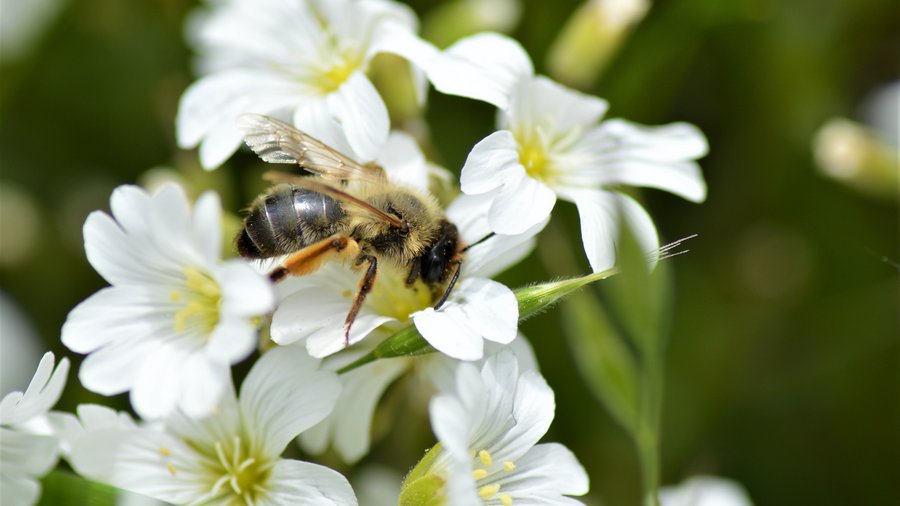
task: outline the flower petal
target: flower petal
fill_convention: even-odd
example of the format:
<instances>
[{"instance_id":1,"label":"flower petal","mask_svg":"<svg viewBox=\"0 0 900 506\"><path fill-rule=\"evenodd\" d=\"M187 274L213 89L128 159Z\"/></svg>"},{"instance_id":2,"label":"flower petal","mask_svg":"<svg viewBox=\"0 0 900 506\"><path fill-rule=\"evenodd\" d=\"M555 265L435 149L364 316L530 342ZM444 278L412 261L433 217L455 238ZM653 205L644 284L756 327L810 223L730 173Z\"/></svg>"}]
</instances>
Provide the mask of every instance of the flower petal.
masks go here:
<instances>
[{"instance_id":1,"label":"flower petal","mask_svg":"<svg viewBox=\"0 0 900 506\"><path fill-rule=\"evenodd\" d=\"M275 296L270 282L251 267L245 261L236 259L225 262L219 269L222 295L222 301L221 310L222 314L243 317L254 317L270 312L275 304Z\"/></svg>"},{"instance_id":2,"label":"flower petal","mask_svg":"<svg viewBox=\"0 0 900 506\"><path fill-rule=\"evenodd\" d=\"M362 71L357 71L348 78L335 93L328 95L326 99L329 108L342 126L351 147L359 160L366 161L374 160L387 140L390 126L388 111L382 99L375 88Z\"/></svg>"},{"instance_id":3,"label":"flower petal","mask_svg":"<svg viewBox=\"0 0 900 506\"><path fill-rule=\"evenodd\" d=\"M581 225L582 237L586 254L594 272L599 272L615 265L616 257L616 245L619 233L619 224L618 217L620 213L630 226L643 251L649 253L658 249L659 242L655 226L646 211L634 200L622 194L597 190L577 188L562 188L557 191L566 198L575 202L578 208Z\"/></svg>"},{"instance_id":4,"label":"flower petal","mask_svg":"<svg viewBox=\"0 0 900 506\"><path fill-rule=\"evenodd\" d=\"M334 410L326 419L301 435L302 447L313 453L323 453L329 438L333 440L334 447L344 462L352 464L362 458L369 450L372 419L379 400L385 391L411 364L406 358L379 360L341 375L342 391Z\"/></svg>"},{"instance_id":5,"label":"flower petal","mask_svg":"<svg viewBox=\"0 0 900 506\"><path fill-rule=\"evenodd\" d=\"M275 465L268 480L268 487L265 499L259 504L272 505L323 506L352 506L358 504L349 482L339 473L326 467L310 463L286 459L280 459Z\"/></svg>"},{"instance_id":6,"label":"flower petal","mask_svg":"<svg viewBox=\"0 0 900 506\"><path fill-rule=\"evenodd\" d=\"M588 160L585 171L575 177L584 178L584 182L601 185L620 184L655 188L668 191L694 202L702 202L706 198L707 187L699 167L693 160L706 154L707 146L704 135L692 125L679 123L653 128L645 127L620 120L610 120L588 133L573 150L585 153Z\"/></svg>"},{"instance_id":7,"label":"flower petal","mask_svg":"<svg viewBox=\"0 0 900 506\"><path fill-rule=\"evenodd\" d=\"M464 38L452 45L429 63L425 73L436 89L442 93L467 97L490 103L503 110L508 106L513 87L520 79L530 77L533 73L533 67L526 51L515 40L499 34L491 33L483 33Z\"/></svg>"},{"instance_id":8,"label":"flower petal","mask_svg":"<svg viewBox=\"0 0 900 506\"><path fill-rule=\"evenodd\" d=\"M385 169L391 182L412 187L424 192L429 191L429 168L425 157L414 138L410 135L401 131L392 131L389 136L385 145L375 161Z\"/></svg>"},{"instance_id":9,"label":"flower petal","mask_svg":"<svg viewBox=\"0 0 900 506\"><path fill-rule=\"evenodd\" d=\"M461 190L468 194L479 194L488 192L509 182L520 176L525 171L520 163L517 148L517 142L511 132L504 130L493 133L478 142L471 150L461 171L460 180Z\"/></svg>"},{"instance_id":10,"label":"flower petal","mask_svg":"<svg viewBox=\"0 0 900 506\"><path fill-rule=\"evenodd\" d=\"M412 318L417 329L430 344L440 351L452 357L464 360L478 360L483 354L483 339L504 343L508 343L515 338L518 320L518 307L515 296L509 288L492 280L477 278L468 278L459 283L444 306L438 311L428 308L413 314Z\"/></svg>"},{"instance_id":11,"label":"flower petal","mask_svg":"<svg viewBox=\"0 0 900 506\"><path fill-rule=\"evenodd\" d=\"M239 403L248 432L258 438L256 442L264 455L277 457L291 440L308 428L322 421L332 410L338 398L341 387L336 375L330 372L317 370L319 362L306 354L300 347L278 347L264 354L253 367L242 385Z\"/></svg>"},{"instance_id":12,"label":"flower petal","mask_svg":"<svg viewBox=\"0 0 900 506\"><path fill-rule=\"evenodd\" d=\"M218 262L222 255L222 222L221 203L217 193L208 190L198 198L194 206L191 233L195 246L209 266Z\"/></svg>"},{"instance_id":13,"label":"flower petal","mask_svg":"<svg viewBox=\"0 0 900 506\"><path fill-rule=\"evenodd\" d=\"M543 182L525 175L524 170L518 180L513 182L507 182L498 192L489 212L488 218L491 229L498 233L508 235L521 234L543 223L548 219L556 201L556 194Z\"/></svg>"},{"instance_id":14,"label":"flower petal","mask_svg":"<svg viewBox=\"0 0 900 506\"><path fill-rule=\"evenodd\" d=\"M595 124L604 115L608 108L608 104L605 100L573 90L542 76L520 80L514 89L512 100L500 127L516 131L520 129L531 129L539 126L552 135L561 136L575 128L585 129Z\"/></svg>"},{"instance_id":15,"label":"flower petal","mask_svg":"<svg viewBox=\"0 0 900 506\"><path fill-rule=\"evenodd\" d=\"M571 451L564 446L556 443L547 443L534 446L524 455L515 461L516 468L513 472L497 481L501 486L501 490L511 496L515 504L557 504L561 505L582 504L577 501L563 497L563 495L585 495L589 489L589 481L585 470Z\"/></svg>"}]
</instances>

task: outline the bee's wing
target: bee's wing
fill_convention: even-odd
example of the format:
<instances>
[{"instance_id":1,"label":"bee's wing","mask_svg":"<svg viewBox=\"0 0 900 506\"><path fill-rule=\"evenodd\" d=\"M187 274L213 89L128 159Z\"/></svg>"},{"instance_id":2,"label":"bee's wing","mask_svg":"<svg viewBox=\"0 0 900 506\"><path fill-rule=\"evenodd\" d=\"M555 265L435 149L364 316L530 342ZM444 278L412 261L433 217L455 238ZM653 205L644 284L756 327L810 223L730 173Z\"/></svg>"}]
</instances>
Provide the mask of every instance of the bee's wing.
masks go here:
<instances>
[{"instance_id":1,"label":"bee's wing","mask_svg":"<svg viewBox=\"0 0 900 506\"><path fill-rule=\"evenodd\" d=\"M375 217L384 221L393 227L402 228L407 227L398 217L391 215L380 209L352 195L315 178L298 176L293 174L275 171L269 171L264 174L262 178L275 183L286 183L307 188L318 193L327 195L346 204L350 205L369 213Z\"/></svg>"},{"instance_id":2,"label":"bee's wing","mask_svg":"<svg viewBox=\"0 0 900 506\"><path fill-rule=\"evenodd\" d=\"M238 125L244 132L244 139L247 145L265 161L272 163L296 163L308 171L322 176L328 179L348 181L353 180L379 183L387 181L383 169L373 164L362 164L335 150L311 136L302 132L288 124L268 116L257 114L243 114L238 119Z\"/></svg>"}]
</instances>

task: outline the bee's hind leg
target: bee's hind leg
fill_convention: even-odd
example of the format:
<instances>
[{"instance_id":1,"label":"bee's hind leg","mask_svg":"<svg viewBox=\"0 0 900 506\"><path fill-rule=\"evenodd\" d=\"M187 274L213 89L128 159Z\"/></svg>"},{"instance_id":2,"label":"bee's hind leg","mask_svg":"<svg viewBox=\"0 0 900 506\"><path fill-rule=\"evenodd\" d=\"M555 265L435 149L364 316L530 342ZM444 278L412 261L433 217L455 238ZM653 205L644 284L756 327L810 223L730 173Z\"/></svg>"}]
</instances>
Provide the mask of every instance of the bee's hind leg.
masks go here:
<instances>
[{"instance_id":1,"label":"bee's hind leg","mask_svg":"<svg viewBox=\"0 0 900 506\"><path fill-rule=\"evenodd\" d=\"M289 256L284 262L269 273L269 279L274 283L280 282L289 275L298 276L306 275L316 271L327 261L336 256L347 258L354 258L359 253L359 246L355 240L346 236L333 236L303 248Z\"/></svg>"},{"instance_id":2,"label":"bee's hind leg","mask_svg":"<svg viewBox=\"0 0 900 506\"><path fill-rule=\"evenodd\" d=\"M349 336L351 327L357 316L365 300L375 283L377 271L377 261L376 257L369 255L364 255L359 257L356 263L357 267L368 261L368 267L360 280L358 290L354 298L353 303L344 323L345 342L344 345L349 347Z\"/></svg>"}]
</instances>

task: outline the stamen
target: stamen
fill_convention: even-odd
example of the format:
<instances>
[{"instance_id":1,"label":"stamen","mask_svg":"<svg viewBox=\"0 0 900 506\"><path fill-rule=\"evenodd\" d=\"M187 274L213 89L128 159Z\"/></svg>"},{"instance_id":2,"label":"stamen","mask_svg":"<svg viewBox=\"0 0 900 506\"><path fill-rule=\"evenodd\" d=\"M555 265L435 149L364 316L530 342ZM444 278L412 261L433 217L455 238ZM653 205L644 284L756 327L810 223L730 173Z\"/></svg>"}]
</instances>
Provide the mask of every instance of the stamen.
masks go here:
<instances>
[{"instance_id":1,"label":"stamen","mask_svg":"<svg viewBox=\"0 0 900 506\"><path fill-rule=\"evenodd\" d=\"M478 456L480 460L484 466L488 466L492 465L492 459L490 453L486 450L482 449L484 450L479 451Z\"/></svg>"},{"instance_id":2,"label":"stamen","mask_svg":"<svg viewBox=\"0 0 900 506\"><path fill-rule=\"evenodd\" d=\"M478 490L478 494L481 498L486 500L490 499L496 495L499 491L502 485L499 484L493 484L489 485L485 485Z\"/></svg>"},{"instance_id":3,"label":"stamen","mask_svg":"<svg viewBox=\"0 0 900 506\"><path fill-rule=\"evenodd\" d=\"M509 472L513 471L516 467L514 463L510 461L504 461L503 465L503 469L508 472Z\"/></svg>"},{"instance_id":4,"label":"stamen","mask_svg":"<svg viewBox=\"0 0 900 506\"><path fill-rule=\"evenodd\" d=\"M513 503L512 497L509 494L503 493L500 496L501 505L504 506L511 506Z\"/></svg>"},{"instance_id":5,"label":"stamen","mask_svg":"<svg viewBox=\"0 0 900 506\"><path fill-rule=\"evenodd\" d=\"M482 469L478 468L480 469L475 469L472 473L473 478L477 481L483 479L488 476L489 473L484 469Z\"/></svg>"},{"instance_id":6,"label":"stamen","mask_svg":"<svg viewBox=\"0 0 900 506\"><path fill-rule=\"evenodd\" d=\"M164 456L169 457L167 456L171 456L172 453L171 452L167 447L160 447L159 449L159 453Z\"/></svg>"},{"instance_id":7,"label":"stamen","mask_svg":"<svg viewBox=\"0 0 900 506\"><path fill-rule=\"evenodd\" d=\"M169 471L172 476L175 476L176 474L176 470L175 468L171 463L167 463L166 465L166 469Z\"/></svg>"}]
</instances>

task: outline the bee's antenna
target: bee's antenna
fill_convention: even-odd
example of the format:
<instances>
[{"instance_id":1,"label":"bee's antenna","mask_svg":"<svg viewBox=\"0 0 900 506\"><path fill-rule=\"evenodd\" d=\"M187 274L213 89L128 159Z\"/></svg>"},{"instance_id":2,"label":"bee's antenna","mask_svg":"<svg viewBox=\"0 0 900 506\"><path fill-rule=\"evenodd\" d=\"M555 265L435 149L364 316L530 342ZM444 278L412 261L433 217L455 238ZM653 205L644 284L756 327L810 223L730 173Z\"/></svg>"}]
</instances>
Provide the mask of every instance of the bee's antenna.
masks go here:
<instances>
[{"instance_id":1,"label":"bee's antenna","mask_svg":"<svg viewBox=\"0 0 900 506\"><path fill-rule=\"evenodd\" d=\"M484 242L489 239L495 235L497 235L493 232L491 232L491 233L469 245L462 249L461 252L465 252L471 248L480 244Z\"/></svg>"},{"instance_id":2,"label":"bee's antenna","mask_svg":"<svg viewBox=\"0 0 900 506\"><path fill-rule=\"evenodd\" d=\"M453 276L450 281L447 288L442 295L438 302L435 304L434 309L435 311L439 310L441 306L445 303L457 281L459 277L463 260L461 259L456 261L457 267L455 271Z\"/></svg>"}]
</instances>

